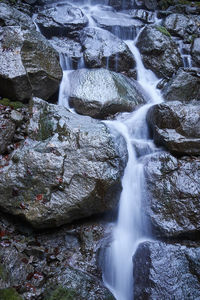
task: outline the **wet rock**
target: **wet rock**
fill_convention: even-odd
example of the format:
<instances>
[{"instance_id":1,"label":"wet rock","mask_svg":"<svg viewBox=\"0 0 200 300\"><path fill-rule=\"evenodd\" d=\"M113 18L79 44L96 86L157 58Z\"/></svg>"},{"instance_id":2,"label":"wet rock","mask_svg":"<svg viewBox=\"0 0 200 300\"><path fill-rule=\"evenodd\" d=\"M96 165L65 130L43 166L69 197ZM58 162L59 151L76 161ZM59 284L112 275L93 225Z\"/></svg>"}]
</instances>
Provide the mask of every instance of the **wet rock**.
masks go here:
<instances>
[{"instance_id":1,"label":"wet rock","mask_svg":"<svg viewBox=\"0 0 200 300\"><path fill-rule=\"evenodd\" d=\"M35 26L30 16L18 10L14 7L7 5L9 4L4 3L0 3L0 26L20 26L23 28L35 29Z\"/></svg>"},{"instance_id":2,"label":"wet rock","mask_svg":"<svg viewBox=\"0 0 200 300\"><path fill-rule=\"evenodd\" d=\"M198 75L198 72L180 69L179 69L177 73L165 86L163 90L162 89L163 95L163 96L166 100L171 101L177 100L179 101L188 102L194 99L199 100L200 100L200 75Z\"/></svg>"},{"instance_id":3,"label":"wet rock","mask_svg":"<svg viewBox=\"0 0 200 300\"><path fill-rule=\"evenodd\" d=\"M200 38L195 38L192 46L192 57L195 63L200 67Z\"/></svg>"},{"instance_id":4,"label":"wet rock","mask_svg":"<svg viewBox=\"0 0 200 300\"><path fill-rule=\"evenodd\" d=\"M115 8L115 9L119 10L133 8L135 4L135 1L133 0L126 1L122 0L109 0L108 4Z\"/></svg>"},{"instance_id":5,"label":"wet rock","mask_svg":"<svg viewBox=\"0 0 200 300\"><path fill-rule=\"evenodd\" d=\"M115 146L113 138L105 125L88 117L84 117L73 114L66 109L56 105L51 105L44 101L35 98L32 105L30 123L27 130L28 137L20 147L13 152L6 168L1 169L0 192L1 193L0 204L2 210L25 219L33 226L37 228L54 227L78 219L108 210L112 209L117 204L118 198L118 194L121 188L120 181L126 161L127 150L123 139L118 139L118 146ZM12 194L17 188L17 193Z\"/></svg>"},{"instance_id":6,"label":"wet rock","mask_svg":"<svg viewBox=\"0 0 200 300\"><path fill-rule=\"evenodd\" d=\"M164 25L167 30L174 36L176 36L185 39L189 36L196 33L198 29L197 23L196 23L194 19L188 16L181 14L170 14L164 21Z\"/></svg>"},{"instance_id":7,"label":"wet rock","mask_svg":"<svg viewBox=\"0 0 200 300\"><path fill-rule=\"evenodd\" d=\"M144 25L144 23L139 20L135 19L135 20L129 15L128 14L120 13L109 11L96 11L98 12L93 12L92 16L95 21L96 22L98 27L105 29L112 32L114 34L120 38L125 39L134 39L139 31Z\"/></svg>"},{"instance_id":8,"label":"wet rock","mask_svg":"<svg viewBox=\"0 0 200 300\"><path fill-rule=\"evenodd\" d=\"M132 16L132 17L141 21L147 24L151 24L155 22L156 16L155 12L151 12L147 10L141 9L135 9L131 10L128 10L127 13Z\"/></svg>"},{"instance_id":9,"label":"wet rock","mask_svg":"<svg viewBox=\"0 0 200 300\"><path fill-rule=\"evenodd\" d=\"M182 237L190 239L198 239L200 235L200 222L199 217L200 201L200 187L199 183L200 169L200 163L199 159L185 157L181 159L177 159L169 154L164 152L160 152L149 157L145 162L145 172L147 196L143 203L144 211L152 227L153 233L162 238L165 237Z\"/></svg>"},{"instance_id":10,"label":"wet rock","mask_svg":"<svg viewBox=\"0 0 200 300\"><path fill-rule=\"evenodd\" d=\"M153 137L156 144L164 146L170 151L174 153L192 155L200 155L200 106L199 102L194 102L185 105L177 101L177 102L164 103L151 107L148 113L147 118L149 124L153 132Z\"/></svg>"},{"instance_id":11,"label":"wet rock","mask_svg":"<svg viewBox=\"0 0 200 300\"><path fill-rule=\"evenodd\" d=\"M180 54L176 45L168 34L162 27L157 26L146 26L142 31L139 36L136 45L139 49L142 55L143 60L145 67L151 69L159 77L169 78L176 72L178 68L182 66L182 60Z\"/></svg>"},{"instance_id":12,"label":"wet rock","mask_svg":"<svg viewBox=\"0 0 200 300\"><path fill-rule=\"evenodd\" d=\"M82 47L80 43L68 38L64 37L54 37L50 40L49 41L54 48L60 53L60 59L63 71L64 70L77 69L77 67L83 59L83 56Z\"/></svg>"},{"instance_id":13,"label":"wet rock","mask_svg":"<svg viewBox=\"0 0 200 300\"><path fill-rule=\"evenodd\" d=\"M2 154L5 152L6 152L8 145L11 144L13 138L15 133L15 127L16 127L14 122L12 122L12 120L4 118L4 117L0 112L0 154Z\"/></svg>"},{"instance_id":14,"label":"wet rock","mask_svg":"<svg viewBox=\"0 0 200 300\"><path fill-rule=\"evenodd\" d=\"M21 28L16 26L17 27L6 27L0 28L0 62L1 66L0 73L0 96L7 97L12 100L26 101L31 98L32 95L42 97L47 100L57 92L62 75L62 72L59 63L59 59L58 55L48 42L44 38L40 33L35 31L21 30Z\"/></svg>"},{"instance_id":15,"label":"wet rock","mask_svg":"<svg viewBox=\"0 0 200 300\"><path fill-rule=\"evenodd\" d=\"M87 17L83 13L78 7L74 7L68 4L58 4L56 6L44 9L39 12L35 20L41 31L43 35L49 38L53 36L66 36L72 38L78 37L79 31L87 25L88 21Z\"/></svg>"},{"instance_id":16,"label":"wet rock","mask_svg":"<svg viewBox=\"0 0 200 300\"><path fill-rule=\"evenodd\" d=\"M35 232L23 234L8 220L1 215L0 228L0 245L6 238L9 243L7 247L0 246L0 255L1 259L0 264L0 289L15 286L21 297L28 300L35 299L61 299L62 296L70 299L85 300L113 299L109 291L103 286L100 269L97 266L97 254L101 246L105 231L105 225L100 221L88 220L83 223L69 225L58 229L41 232ZM26 228L25 224L17 224Z\"/></svg>"},{"instance_id":17,"label":"wet rock","mask_svg":"<svg viewBox=\"0 0 200 300\"><path fill-rule=\"evenodd\" d=\"M176 299L186 299L191 300L200 298L199 282L200 270L200 249L199 245L187 246L179 244L168 244L161 242L144 242L139 245L133 259L134 265L134 295L135 299L172 299L173 297Z\"/></svg>"},{"instance_id":18,"label":"wet rock","mask_svg":"<svg viewBox=\"0 0 200 300\"><path fill-rule=\"evenodd\" d=\"M70 105L75 108L78 113L91 116L95 118L105 118L113 115L119 112L128 111L133 111L137 106L142 104L146 102L143 96L142 91L140 87L136 81L132 80L125 76L121 74L102 69L91 70L81 69L83 70L78 70L71 73L70 76L71 87L69 101Z\"/></svg>"},{"instance_id":19,"label":"wet rock","mask_svg":"<svg viewBox=\"0 0 200 300\"><path fill-rule=\"evenodd\" d=\"M138 6L142 6L149 10L151 10L155 11L158 5L157 0L139 0L141 1L136 1L136 3Z\"/></svg>"},{"instance_id":20,"label":"wet rock","mask_svg":"<svg viewBox=\"0 0 200 300\"><path fill-rule=\"evenodd\" d=\"M104 67L116 71L120 72L122 71L129 70L131 66L134 67L135 65L135 61L133 56L130 50L126 44L121 40L111 33L105 30L97 28L86 28L81 34L80 40L84 50L84 59L87 67L91 68L95 67L96 68Z\"/></svg>"}]
</instances>

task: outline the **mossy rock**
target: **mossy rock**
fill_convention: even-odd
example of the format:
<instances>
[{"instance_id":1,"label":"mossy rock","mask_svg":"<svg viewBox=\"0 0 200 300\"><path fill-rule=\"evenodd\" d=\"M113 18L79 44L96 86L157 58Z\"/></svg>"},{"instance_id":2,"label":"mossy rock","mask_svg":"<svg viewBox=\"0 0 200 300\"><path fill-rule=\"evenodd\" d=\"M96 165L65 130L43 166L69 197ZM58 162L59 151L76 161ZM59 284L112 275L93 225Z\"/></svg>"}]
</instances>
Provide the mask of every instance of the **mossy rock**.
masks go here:
<instances>
[{"instance_id":1,"label":"mossy rock","mask_svg":"<svg viewBox=\"0 0 200 300\"><path fill-rule=\"evenodd\" d=\"M156 26L156 29L165 35L171 38L171 35L165 27L161 26Z\"/></svg>"},{"instance_id":2,"label":"mossy rock","mask_svg":"<svg viewBox=\"0 0 200 300\"><path fill-rule=\"evenodd\" d=\"M2 264L0 264L0 279L3 279L1 280L5 281L9 278L8 277L7 271L4 265Z\"/></svg>"},{"instance_id":3,"label":"mossy rock","mask_svg":"<svg viewBox=\"0 0 200 300\"><path fill-rule=\"evenodd\" d=\"M160 8L163 10L165 10L170 6L174 4L174 1L172 0L160 0L162 1L158 1L160 2L158 3Z\"/></svg>"},{"instance_id":4,"label":"mossy rock","mask_svg":"<svg viewBox=\"0 0 200 300\"><path fill-rule=\"evenodd\" d=\"M7 288L5 289L1 289L0 292L0 299L3 300L23 300L21 296L18 294L14 288Z\"/></svg>"},{"instance_id":5,"label":"mossy rock","mask_svg":"<svg viewBox=\"0 0 200 300\"><path fill-rule=\"evenodd\" d=\"M14 109L16 109L23 108L24 106L21 102L17 101L11 101L7 98L2 98L0 101L0 105L8 106Z\"/></svg>"},{"instance_id":6,"label":"mossy rock","mask_svg":"<svg viewBox=\"0 0 200 300\"><path fill-rule=\"evenodd\" d=\"M77 295L77 294L74 290L61 287L59 287L55 290L54 290L50 296L51 297L46 298L46 300L72 300L76 299Z\"/></svg>"}]
</instances>

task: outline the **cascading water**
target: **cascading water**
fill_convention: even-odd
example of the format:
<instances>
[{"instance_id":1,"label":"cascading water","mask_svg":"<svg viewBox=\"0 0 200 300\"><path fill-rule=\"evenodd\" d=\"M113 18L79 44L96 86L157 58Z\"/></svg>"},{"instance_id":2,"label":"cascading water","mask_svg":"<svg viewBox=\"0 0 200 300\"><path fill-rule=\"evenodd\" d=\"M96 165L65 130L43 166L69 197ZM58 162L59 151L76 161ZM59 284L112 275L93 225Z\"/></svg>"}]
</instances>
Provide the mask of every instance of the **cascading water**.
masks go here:
<instances>
[{"instance_id":1,"label":"cascading water","mask_svg":"<svg viewBox=\"0 0 200 300\"><path fill-rule=\"evenodd\" d=\"M124 120L123 114L115 121L106 122L110 127L114 127L126 140L129 158L122 182L122 191L120 199L119 208L118 219L113 231L113 241L106 254L104 273L104 280L108 288L110 289L117 300L133 300L133 270L132 257L140 241L145 238L145 234L147 230L142 220L141 205L141 200L144 195L144 180L142 159L138 156L147 154L156 150L153 142L149 140L148 129L146 122L146 114L150 106L163 101L160 92L156 88L158 81L156 77L151 71L144 68L139 52L135 46L133 41L126 41L135 57L137 65L137 71L138 81L148 96L149 103L132 113L127 115ZM137 150L138 145L142 146L143 151Z\"/></svg>"}]
</instances>

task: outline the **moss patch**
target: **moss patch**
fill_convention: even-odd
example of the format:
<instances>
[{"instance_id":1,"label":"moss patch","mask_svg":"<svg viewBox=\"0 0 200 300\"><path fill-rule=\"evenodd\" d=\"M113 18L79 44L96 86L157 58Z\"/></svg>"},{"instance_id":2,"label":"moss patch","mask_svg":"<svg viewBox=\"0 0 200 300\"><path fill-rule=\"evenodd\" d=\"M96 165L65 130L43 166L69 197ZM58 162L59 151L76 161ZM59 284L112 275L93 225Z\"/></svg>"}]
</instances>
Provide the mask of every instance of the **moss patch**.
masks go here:
<instances>
[{"instance_id":1,"label":"moss patch","mask_svg":"<svg viewBox=\"0 0 200 300\"><path fill-rule=\"evenodd\" d=\"M58 287L57 289L53 291L53 292L49 298L46 298L46 300L72 300L76 299L77 295L77 294L74 290L70 289L66 289L62 287Z\"/></svg>"},{"instance_id":2,"label":"moss patch","mask_svg":"<svg viewBox=\"0 0 200 300\"><path fill-rule=\"evenodd\" d=\"M3 98L0 100L0 104L6 106L8 106L14 109L16 109L24 107L23 103L22 103L18 101L11 101L7 98Z\"/></svg>"},{"instance_id":3,"label":"moss patch","mask_svg":"<svg viewBox=\"0 0 200 300\"><path fill-rule=\"evenodd\" d=\"M169 33L165 27L161 26L156 26L156 29L165 35L171 38L171 34Z\"/></svg>"},{"instance_id":4,"label":"moss patch","mask_svg":"<svg viewBox=\"0 0 200 300\"><path fill-rule=\"evenodd\" d=\"M5 265L0 264L0 278L5 281L7 280L8 275L6 270L4 266Z\"/></svg>"},{"instance_id":5,"label":"moss patch","mask_svg":"<svg viewBox=\"0 0 200 300\"><path fill-rule=\"evenodd\" d=\"M8 288L0 290L0 299L3 300L23 300L21 296L18 294L14 288Z\"/></svg>"}]
</instances>

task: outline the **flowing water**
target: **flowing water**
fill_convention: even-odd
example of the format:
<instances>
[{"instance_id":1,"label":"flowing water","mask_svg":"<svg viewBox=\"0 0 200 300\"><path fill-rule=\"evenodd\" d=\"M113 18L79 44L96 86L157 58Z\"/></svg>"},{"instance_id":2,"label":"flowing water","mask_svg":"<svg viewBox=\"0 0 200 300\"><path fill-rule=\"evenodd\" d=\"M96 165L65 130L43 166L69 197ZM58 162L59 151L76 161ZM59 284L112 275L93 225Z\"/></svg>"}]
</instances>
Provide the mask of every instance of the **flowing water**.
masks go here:
<instances>
[{"instance_id":1,"label":"flowing water","mask_svg":"<svg viewBox=\"0 0 200 300\"><path fill-rule=\"evenodd\" d=\"M136 111L127 115L125 119L122 114L117 120L106 122L112 128L114 127L126 140L128 152L128 161L122 181L122 191L119 206L118 218L113 230L113 241L107 250L105 256L104 279L105 283L117 300L133 300L133 269L132 258L139 242L144 239L148 229L142 216L141 205L142 197L145 197L145 190L143 169L142 156L157 150L153 143L149 138L148 128L146 122L146 115L149 108L154 104L162 102L162 97L159 90L155 89L158 82L156 77L151 71L144 68L138 49L135 46L133 41L126 41L135 57L138 81L143 88L147 95L149 103L143 106Z\"/></svg>"}]
</instances>

